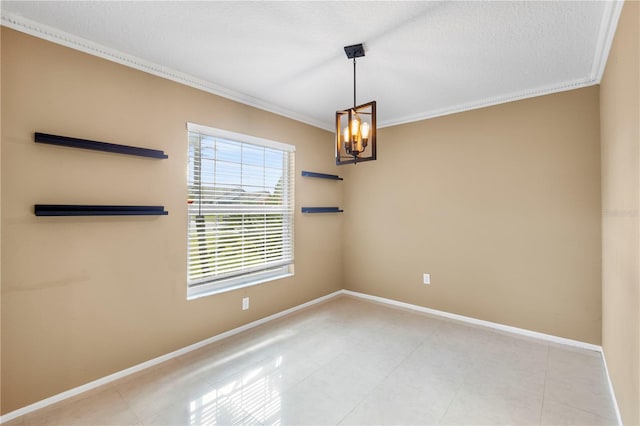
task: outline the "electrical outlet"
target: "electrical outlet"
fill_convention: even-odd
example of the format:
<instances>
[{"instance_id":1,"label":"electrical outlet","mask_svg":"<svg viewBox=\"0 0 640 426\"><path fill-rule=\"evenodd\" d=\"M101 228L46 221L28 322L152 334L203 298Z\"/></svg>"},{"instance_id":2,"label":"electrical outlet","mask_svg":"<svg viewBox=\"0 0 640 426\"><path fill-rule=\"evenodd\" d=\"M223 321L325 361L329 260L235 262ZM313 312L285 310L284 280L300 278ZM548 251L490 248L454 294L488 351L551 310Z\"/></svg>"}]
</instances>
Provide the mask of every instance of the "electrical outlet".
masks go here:
<instances>
[{"instance_id":1,"label":"electrical outlet","mask_svg":"<svg viewBox=\"0 0 640 426\"><path fill-rule=\"evenodd\" d=\"M423 283L428 285L429 283L430 285L430 274L425 273L424 275L423 273Z\"/></svg>"},{"instance_id":2,"label":"electrical outlet","mask_svg":"<svg viewBox=\"0 0 640 426\"><path fill-rule=\"evenodd\" d=\"M242 310L246 310L249 309L249 297L246 297L242 299Z\"/></svg>"}]
</instances>

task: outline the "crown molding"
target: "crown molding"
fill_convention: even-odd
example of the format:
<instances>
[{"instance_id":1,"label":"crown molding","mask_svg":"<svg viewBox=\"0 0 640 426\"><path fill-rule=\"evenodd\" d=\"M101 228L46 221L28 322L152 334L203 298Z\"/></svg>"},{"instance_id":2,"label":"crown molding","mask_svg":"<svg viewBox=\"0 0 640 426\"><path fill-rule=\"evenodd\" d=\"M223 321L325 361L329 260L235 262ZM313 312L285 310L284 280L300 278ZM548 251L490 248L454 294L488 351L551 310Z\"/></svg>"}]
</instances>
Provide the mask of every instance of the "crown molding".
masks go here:
<instances>
[{"instance_id":1,"label":"crown molding","mask_svg":"<svg viewBox=\"0 0 640 426\"><path fill-rule=\"evenodd\" d=\"M237 102L279 115L332 132L334 131L333 123L328 123L280 107L250 96L212 83L182 72L124 53L8 12L2 11L0 24L7 27L86 53L213 94ZM457 105L435 110L431 110L390 120L378 120L378 127L382 128L405 124L506 103L595 85L601 82L623 5L625 0L605 1L591 72L587 79L565 82L555 85L482 99L469 103Z\"/></svg>"},{"instance_id":2,"label":"crown molding","mask_svg":"<svg viewBox=\"0 0 640 426\"><path fill-rule=\"evenodd\" d=\"M418 114L406 116L394 120L378 121L378 128L390 127L458 113L489 107L510 102L532 98L565 91L573 90L598 84L598 81L592 80L575 80L556 85L549 86L531 90L527 90L499 96L482 99L475 102L447 107L442 109L426 111Z\"/></svg>"},{"instance_id":3,"label":"crown molding","mask_svg":"<svg viewBox=\"0 0 640 426\"><path fill-rule=\"evenodd\" d=\"M326 130L332 131L333 127L321 121L274 105L257 98L223 87L193 76L122 52L54 28L6 11L2 10L0 17L0 24L9 28L64 46L166 79L210 93L224 98L282 116Z\"/></svg>"},{"instance_id":4,"label":"crown molding","mask_svg":"<svg viewBox=\"0 0 640 426\"><path fill-rule=\"evenodd\" d=\"M616 0L609 2L605 2L599 30L590 77L599 84L603 76L606 66L608 58L615 34L622 9L624 4L624 0Z\"/></svg>"},{"instance_id":5,"label":"crown molding","mask_svg":"<svg viewBox=\"0 0 640 426\"><path fill-rule=\"evenodd\" d=\"M566 82L533 90L528 90L490 98L482 99L472 103L457 105L437 110L433 110L392 120L382 120L378 121L378 127L381 128L404 124L487 107L515 101L596 85L600 83L604 73L609 54L613 41L624 2L624 0L614 0L604 2L602 15L591 72L587 79Z\"/></svg>"}]
</instances>

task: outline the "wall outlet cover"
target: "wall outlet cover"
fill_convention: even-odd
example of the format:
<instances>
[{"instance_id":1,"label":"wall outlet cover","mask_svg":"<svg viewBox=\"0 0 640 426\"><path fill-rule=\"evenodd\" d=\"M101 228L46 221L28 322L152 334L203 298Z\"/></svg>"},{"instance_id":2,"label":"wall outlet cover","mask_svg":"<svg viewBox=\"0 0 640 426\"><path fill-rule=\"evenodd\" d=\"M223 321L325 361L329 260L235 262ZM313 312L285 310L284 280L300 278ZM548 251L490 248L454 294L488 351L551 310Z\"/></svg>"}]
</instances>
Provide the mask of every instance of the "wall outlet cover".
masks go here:
<instances>
[{"instance_id":1,"label":"wall outlet cover","mask_svg":"<svg viewBox=\"0 0 640 426\"><path fill-rule=\"evenodd\" d=\"M426 284L430 284L430 274L425 274L427 273L423 274L423 283Z\"/></svg>"}]
</instances>

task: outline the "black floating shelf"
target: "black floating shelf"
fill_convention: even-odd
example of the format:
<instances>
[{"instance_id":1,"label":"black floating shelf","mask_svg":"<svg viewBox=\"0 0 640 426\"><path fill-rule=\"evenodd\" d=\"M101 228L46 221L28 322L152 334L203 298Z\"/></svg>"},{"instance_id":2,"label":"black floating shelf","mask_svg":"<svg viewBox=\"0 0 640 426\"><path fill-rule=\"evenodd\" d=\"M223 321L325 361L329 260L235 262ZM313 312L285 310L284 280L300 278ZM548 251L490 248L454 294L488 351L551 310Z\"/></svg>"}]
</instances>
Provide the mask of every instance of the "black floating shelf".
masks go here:
<instances>
[{"instance_id":1,"label":"black floating shelf","mask_svg":"<svg viewBox=\"0 0 640 426\"><path fill-rule=\"evenodd\" d=\"M340 207L302 207L301 209L302 213L340 213L344 211L338 208Z\"/></svg>"},{"instance_id":2,"label":"black floating shelf","mask_svg":"<svg viewBox=\"0 0 640 426\"><path fill-rule=\"evenodd\" d=\"M302 176L310 177L327 179L336 180L344 180L340 176L328 174L314 172L308 171L303 171L301 172Z\"/></svg>"},{"instance_id":3,"label":"black floating shelf","mask_svg":"<svg viewBox=\"0 0 640 426\"><path fill-rule=\"evenodd\" d=\"M164 210L164 206L127 206L105 205L52 205L36 204L34 207L34 212L36 216L113 216L136 215L168 215L168 212Z\"/></svg>"},{"instance_id":4,"label":"black floating shelf","mask_svg":"<svg viewBox=\"0 0 640 426\"><path fill-rule=\"evenodd\" d=\"M161 159L169 158L164 151L116 144L62 136L35 132L35 142L77 148L101 151L138 156Z\"/></svg>"}]
</instances>

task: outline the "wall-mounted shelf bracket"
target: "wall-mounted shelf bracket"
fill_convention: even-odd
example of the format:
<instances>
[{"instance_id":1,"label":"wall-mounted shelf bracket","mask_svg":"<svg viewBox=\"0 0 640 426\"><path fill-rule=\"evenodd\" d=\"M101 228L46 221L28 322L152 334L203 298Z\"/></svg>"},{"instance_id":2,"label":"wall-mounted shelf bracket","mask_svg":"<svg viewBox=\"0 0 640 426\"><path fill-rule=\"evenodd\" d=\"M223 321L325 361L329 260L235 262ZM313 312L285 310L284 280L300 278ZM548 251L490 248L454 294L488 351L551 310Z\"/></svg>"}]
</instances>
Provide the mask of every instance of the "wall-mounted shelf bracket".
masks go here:
<instances>
[{"instance_id":1,"label":"wall-mounted shelf bracket","mask_svg":"<svg viewBox=\"0 0 640 426\"><path fill-rule=\"evenodd\" d=\"M164 210L164 206L127 206L105 205L52 205L36 204L34 207L34 212L36 216L113 216L136 215L168 215L168 212Z\"/></svg>"},{"instance_id":2,"label":"wall-mounted shelf bracket","mask_svg":"<svg viewBox=\"0 0 640 426\"><path fill-rule=\"evenodd\" d=\"M302 213L340 213L344 211L338 208L340 207L302 207L301 209Z\"/></svg>"},{"instance_id":3,"label":"wall-mounted shelf bracket","mask_svg":"<svg viewBox=\"0 0 640 426\"><path fill-rule=\"evenodd\" d=\"M328 179L335 180L343 180L343 178L339 176L330 174L319 173L315 172L307 171L302 171L301 174L302 176L309 177Z\"/></svg>"},{"instance_id":4,"label":"wall-mounted shelf bracket","mask_svg":"<svg viewBox=\"0 0 640 426\"><path fill-rule=\"evenodd\" d=\"M77 148L94 150L115 153L138 156L160 159L165 159L169 156L163 152L165 151L110 143L95 141L35 132L35 142Z\"/></svg>"}]
</instances>

